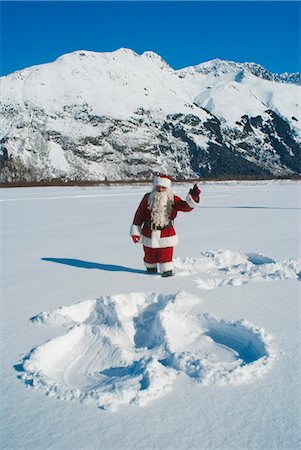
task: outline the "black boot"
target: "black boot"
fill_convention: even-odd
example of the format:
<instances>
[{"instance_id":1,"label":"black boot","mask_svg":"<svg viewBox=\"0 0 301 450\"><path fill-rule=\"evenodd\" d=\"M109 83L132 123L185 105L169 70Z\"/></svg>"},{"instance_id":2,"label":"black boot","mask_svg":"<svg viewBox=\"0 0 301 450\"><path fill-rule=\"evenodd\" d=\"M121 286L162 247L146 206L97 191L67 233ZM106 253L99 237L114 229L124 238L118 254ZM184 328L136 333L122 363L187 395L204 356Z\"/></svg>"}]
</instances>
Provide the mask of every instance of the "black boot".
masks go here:
<instances>
[{"instance_id":1,"label":"black boot","mask_svg":"<svg viewBox=\"0 0 301 450\"><path fill-rule=\"evenodd\" d=\"M157 267L148 267L147 270L148 273L157 273L158 272Z\"/></svg>"},{"instance_id":2,"label":"black boot","mask_svg":"<svg viewBox=\"0 0 301 450\"><path fill-rule=\"evenodd\" d=\"M166 271L162 273L162 277L166 277L173 276L173 274L172 270L168 270L170 271Z\"/></svg>"}]
</instances>

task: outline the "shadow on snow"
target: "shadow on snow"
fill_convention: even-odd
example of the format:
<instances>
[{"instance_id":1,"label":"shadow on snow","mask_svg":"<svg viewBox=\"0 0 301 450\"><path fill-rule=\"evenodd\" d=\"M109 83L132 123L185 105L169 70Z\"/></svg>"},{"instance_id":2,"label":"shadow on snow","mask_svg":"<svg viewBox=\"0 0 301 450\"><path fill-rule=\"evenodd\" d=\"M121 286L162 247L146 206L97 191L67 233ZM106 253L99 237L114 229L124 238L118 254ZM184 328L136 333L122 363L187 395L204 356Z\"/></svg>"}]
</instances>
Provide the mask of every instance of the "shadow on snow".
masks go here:
<instances>
[{"instance_id":1,"label":"shadow on snow","mask_svg":"<svg viewBox=\"0 0 301 450\"><path fill-rule=\"evenodd\" d=\"M77 259L61 258L41 258L42 261L52 262L71 266L80 268L91 269L95 269L114 272L123 272L143 274L148 273L144 270L138 269L117 265L100 263L85 261Z\"/></svg>"}]
</instances>

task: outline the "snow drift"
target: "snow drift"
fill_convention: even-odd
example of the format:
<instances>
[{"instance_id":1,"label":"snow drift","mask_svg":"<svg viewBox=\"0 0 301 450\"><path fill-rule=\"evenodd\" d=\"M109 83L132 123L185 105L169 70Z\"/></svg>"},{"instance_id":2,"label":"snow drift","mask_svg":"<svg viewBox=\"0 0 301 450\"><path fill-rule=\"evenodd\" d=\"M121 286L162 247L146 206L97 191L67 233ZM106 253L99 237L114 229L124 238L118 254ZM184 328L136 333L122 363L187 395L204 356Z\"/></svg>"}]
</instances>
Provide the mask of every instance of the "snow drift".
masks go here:
<instances>
[{"instance_id":1,"label":"snow drift","mask_svg":"<svg viewBox=\"0 0 301 450\"><path fill-rule=\"evenodd\" d=\"M220 249L220 250L202 252L199 257L175 258L175 266L179 276L198 275L199 277L196 281L197 286L201 289L214 289L218 287L227 285L238 286L251 282L274 281L286 279L300 279L301 271L301 258L292 258L282 261L277 261L261 254L253 253L246 253Z\"/></svg>"}]
</instances>

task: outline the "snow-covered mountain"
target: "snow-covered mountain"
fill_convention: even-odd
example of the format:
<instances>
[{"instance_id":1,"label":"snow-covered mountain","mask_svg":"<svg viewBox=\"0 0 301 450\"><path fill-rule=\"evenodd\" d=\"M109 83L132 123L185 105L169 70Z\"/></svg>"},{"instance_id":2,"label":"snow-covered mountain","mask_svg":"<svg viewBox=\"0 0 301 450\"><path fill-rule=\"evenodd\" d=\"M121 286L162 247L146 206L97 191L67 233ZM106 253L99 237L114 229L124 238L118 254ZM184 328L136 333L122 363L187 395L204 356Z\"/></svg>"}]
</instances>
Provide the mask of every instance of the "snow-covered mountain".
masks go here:
<instances>
[{"instance_id":1,"label":"snow-covered mountain","mask_svg":"<svg viewBox=\"0 0 301 450\"><path fill-rule=\"evenodd\" d=\"M174 70L157 54L148 51L140 55L128 49L120 49L111 53L101 53L78 51L62 56L52 63L35 66L13 73L0 79L1 98L0 137L1 181L63 179L99 180L146 179L156 170L166 171L176 178L232 176L273 176L288 177L300 175L300 145L301 141L300 112L300 74L272 74L257 64L214 60L179 70Z\"/></svg>"}]
</instances>

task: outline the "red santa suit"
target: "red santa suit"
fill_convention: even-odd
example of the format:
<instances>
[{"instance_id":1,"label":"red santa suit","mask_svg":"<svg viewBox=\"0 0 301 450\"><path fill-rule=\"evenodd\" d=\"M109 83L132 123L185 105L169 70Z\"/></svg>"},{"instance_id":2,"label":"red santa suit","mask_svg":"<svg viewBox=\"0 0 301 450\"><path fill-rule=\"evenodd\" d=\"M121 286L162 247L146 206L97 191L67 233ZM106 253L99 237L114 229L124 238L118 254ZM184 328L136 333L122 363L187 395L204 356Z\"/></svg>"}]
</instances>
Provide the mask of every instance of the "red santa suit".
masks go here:
<instances>
[{"instance_id":1,"label":"red santa suit","mask_svg":"<svg viewBox=\"0 0 301 450\"><path fill-rule=\"evenodd\" d=\"M199 195L200 191L197 187L189 191L185 201L173 194L170 189L171 185L171 181L169 177L164 175L160 175L154 178L154 190L144 196L135 214L130 233L134 240L142 242L144 249L144 263L147 269L155 271L158 263L160 266L160 271L162 274L171 272L173 268L173 248L178 242L178 237L174 228L173 222L179 211L186 212L192 211L199 204ZM164 220L154 222L155 215L153 209L155 204L154 199L156 190L156 186L166 187L168 199L164 214Z\"/></svg>"}]
</instances>

